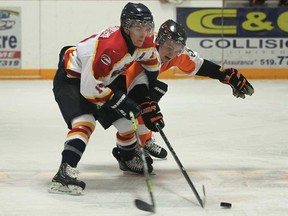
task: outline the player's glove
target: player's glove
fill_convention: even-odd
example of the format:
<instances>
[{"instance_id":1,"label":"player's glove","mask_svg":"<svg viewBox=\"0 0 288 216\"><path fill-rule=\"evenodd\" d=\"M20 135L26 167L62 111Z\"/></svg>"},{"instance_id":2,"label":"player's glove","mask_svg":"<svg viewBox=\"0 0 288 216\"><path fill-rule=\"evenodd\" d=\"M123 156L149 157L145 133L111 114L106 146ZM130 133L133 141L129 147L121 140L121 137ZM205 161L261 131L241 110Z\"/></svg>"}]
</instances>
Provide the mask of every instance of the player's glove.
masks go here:
<instances>
[{"instance_id":1,"label":"player's glove","mask_svg":"<svg viewBox=\"0 0 288 216\"><path fill-rule=\"evenodd\" d=\"M223 73L226 74L226 78L220 82L230 85L232 87L233 95L238 98L239 97L244 99L246 94L247 95L251 96L254 92L254 88L253 87L247 80L238 70L233 68L229 68L224 70Z\"/></svg>"},{"instance_id":2,"label":"player's glove","mask_svg":"<svg viewBox=\"0 0 288 216\"><path fill-rule=\"evenodd\" d=\"M154 85L155 86L150 87L150 89L149 89L152 100L157 101L155 102L159 102L161 98L162 98L167 91L168 89L168 85L165 83L161 81L157 80L156 81Z\"/></svg>"},{"instance_id":3,"label":"player's glove","mask_svg":"<svg viewBox=\"0 0 288 216\"><path fill-rule=\"evenodd\" d=\"M122 91L116 91L113 96L105 105L110 107L119 113L119 114L128 119L130 119L130 117L129 112L132 111L135 117L138 117L141 113L141 107L131 99L125 95Z\"/></svg>"},{"instance_id":4,"label":"player's glove","mask_svg":"<svg viewBox=\"0 0 288 216\"><path fill-rule=\"evenodd\" d=\"M158 131L155 125L157 122L161 128L164 128L165 124L163 120L163 116L161 112L160 113L160 108L157 102L149 100L147 100L147 101L141 104L141 115L145 125L147 128L155 132L159 132Z\"/></svg>"}]
</instances>

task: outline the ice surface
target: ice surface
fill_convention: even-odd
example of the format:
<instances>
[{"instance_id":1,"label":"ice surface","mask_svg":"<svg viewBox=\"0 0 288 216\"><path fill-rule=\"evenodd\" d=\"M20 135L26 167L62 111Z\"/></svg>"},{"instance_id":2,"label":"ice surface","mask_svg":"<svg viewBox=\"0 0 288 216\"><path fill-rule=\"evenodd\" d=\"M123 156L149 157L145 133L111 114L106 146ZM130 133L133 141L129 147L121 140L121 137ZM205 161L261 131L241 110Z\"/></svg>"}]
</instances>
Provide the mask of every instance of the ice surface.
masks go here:
<instances>
[{"instance_id":1,"label":"ice surface","mask_svg":"<svg viewBox=\"0 0 288 216\"><path fill-rule=\"evenodd\" d=\"M164 131L174 149L200 194L202 185L206 187L207 201L205 209L201 208L170 153L167 160L154 160L154 168L156 175L152 176L153 190L156 203L156 215L174 216L201 215L225 216L260 215L288 215L288 129L288 80L251 80L256 94L243 100L233 97L230 87L213 80L166 80L170 89L160 103L166 124ZM82 196L48 194L47 189L53 176L57 171L67 129L52 95L52 80L47 81L0 81L0 215L42 216L59 215L77 216L81 215L138 216L151 214L137 209L134 204L134 199L138 198L150 203L149 196L143 176L122 174L111 152L115 144L115 128L104 131L98 123L95 133L94 133L78 167L80 172L79 178L88 184ZM220 208L220 201L233 203L231 209ZM160 136L155 134L158 144L166 147Z\"/></svg>"}]
</instances>

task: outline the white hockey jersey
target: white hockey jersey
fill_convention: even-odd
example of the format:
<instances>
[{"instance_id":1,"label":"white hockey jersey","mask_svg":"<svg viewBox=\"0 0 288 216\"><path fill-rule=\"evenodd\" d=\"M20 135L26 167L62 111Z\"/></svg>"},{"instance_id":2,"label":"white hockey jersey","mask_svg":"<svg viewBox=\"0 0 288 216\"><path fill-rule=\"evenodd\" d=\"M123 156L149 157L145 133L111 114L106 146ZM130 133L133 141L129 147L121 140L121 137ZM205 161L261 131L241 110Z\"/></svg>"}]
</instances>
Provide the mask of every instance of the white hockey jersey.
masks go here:
<instances>
[{"instance_id":1,"label":"white hockey jersey","mask_svg":"<svg viewBox=\"0 0 288 216\"><path fill-rule=\"evenodd\" d=\"M113 94L112 90L107 87L115 78L129 68L133 62L137 61L141 66L145 70L152 73L158 73L160 65L156 53L153 42L153 37L146 37L145 41L141 47L135 47L135 50L130 51L131 49L125 40L118 25L107 29L97 36L97 34L85 39L78 44L77 47L73 47L67 50L64 57L65 67L68 77L73 78L80 78L81 80L80 92L86 99L95 104L101 105L111 98Z\"/></svg>"}]
</instances>

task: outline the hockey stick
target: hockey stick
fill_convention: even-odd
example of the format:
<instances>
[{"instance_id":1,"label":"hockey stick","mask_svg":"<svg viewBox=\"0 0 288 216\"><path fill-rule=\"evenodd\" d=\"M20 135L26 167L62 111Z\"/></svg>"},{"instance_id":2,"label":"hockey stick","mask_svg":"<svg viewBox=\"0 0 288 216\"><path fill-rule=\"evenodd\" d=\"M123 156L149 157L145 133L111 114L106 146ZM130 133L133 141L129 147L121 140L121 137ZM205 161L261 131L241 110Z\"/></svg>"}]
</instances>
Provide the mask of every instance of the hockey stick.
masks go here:
<instances>
[{"instance_id":1,"label":"hockey stick","mask_svg":"<svg viewBox=\"0 0 288 216\"><path fill-rule=\"evenodd\" d=\"M155 124L155 125L158 131L162 137L164 141L169 149L176 162L185 178L193 192L196 197L202 208L204 208L206 196L205 188L204 185L202 186L203 194L203 199L200 198L199 194L194 186L185 169L179 159L173 148L167 138L163 131L158 123Z\"/></svg>"},{"instance_id":2,"label":"hockey stick","mask_svg":"<svg viewBox=\"0 0 288 216\"><path fill-rule=\"evenodd\" d=\"M152 184L148 170L148 168L144 152L140 138L138 130L138 126L134 115L133 112L129 112L130 116L133 126L134 132L136 136L138 144L138 148L139 148L141 154L141 158L143 162L144 168L143 166L143 171L144 173L147 186L151 200L152 204L148 204L148 203L139 199L135 199L135 204L137 208L141 210L150 212L155 213L155 203L152 188Z\"/></svg>"}]
</instances>

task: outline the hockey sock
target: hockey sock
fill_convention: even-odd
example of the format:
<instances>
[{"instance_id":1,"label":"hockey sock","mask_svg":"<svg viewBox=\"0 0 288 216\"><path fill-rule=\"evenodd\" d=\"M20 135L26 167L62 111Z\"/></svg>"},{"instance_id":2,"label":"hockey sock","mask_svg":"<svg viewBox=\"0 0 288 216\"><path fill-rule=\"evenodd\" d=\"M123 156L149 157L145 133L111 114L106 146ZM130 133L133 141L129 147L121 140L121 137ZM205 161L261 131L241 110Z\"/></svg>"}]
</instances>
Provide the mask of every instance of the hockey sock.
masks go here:
<instances>
[{"instance_id":1,"label":"hockey sock","mask_svg":"<svg viewBox=\"0 0 288 216\"><path fill-rule=\"evenodd\" d=\"M84 152L87 145L90 137L95 128L95 125L88 122L82 122L74 121L72 125L72 129L68 132L64 146L64 150L62 152L62 163L68 163L71 167L76 167L82 156L83 152Z\"/></svg>"},{"instance_id":2,"label":"hockey sock","mask_svg":"<svg viewBox=\"0 0 288 216\"><path fill-rule=\"evenodd\" d=\"M118 148L122 159L125 161L131 160L134 156L134 153L136 146L137 143L136 138L133 132L132 133L130 132L127 134L120 134L118 131L116 135L117 139L117 146Z\"/></svg>"},{"instance_id":3,"label":"hockey sock","mask_svg":"<svg viewBox=\"0 0 288 216\"><path fill-rule=\"evenodd\" d=\"M138 124L139 130L139 135L143 148L145 145L146 141L150 139L152 136L152 131L146 128L146 127L142 118L141 117L141 116L137 118L138 122L139 126Z\"/></svg>"},{"instance_id":4,"label":"hockey sock","mask_svg":"<svg viewBox=\"0 0 288 216\"><path fill-rule=\"evenodd\" d=\"M82 140L78 139L73 139L75 140L70 140L66 142L65 142L64 146L65 146L63 151L62 152L62 159L61 163L66 163L75 168L80 160L83 153L85 151L86 145Z\"/></svg>"}]
</instances>

